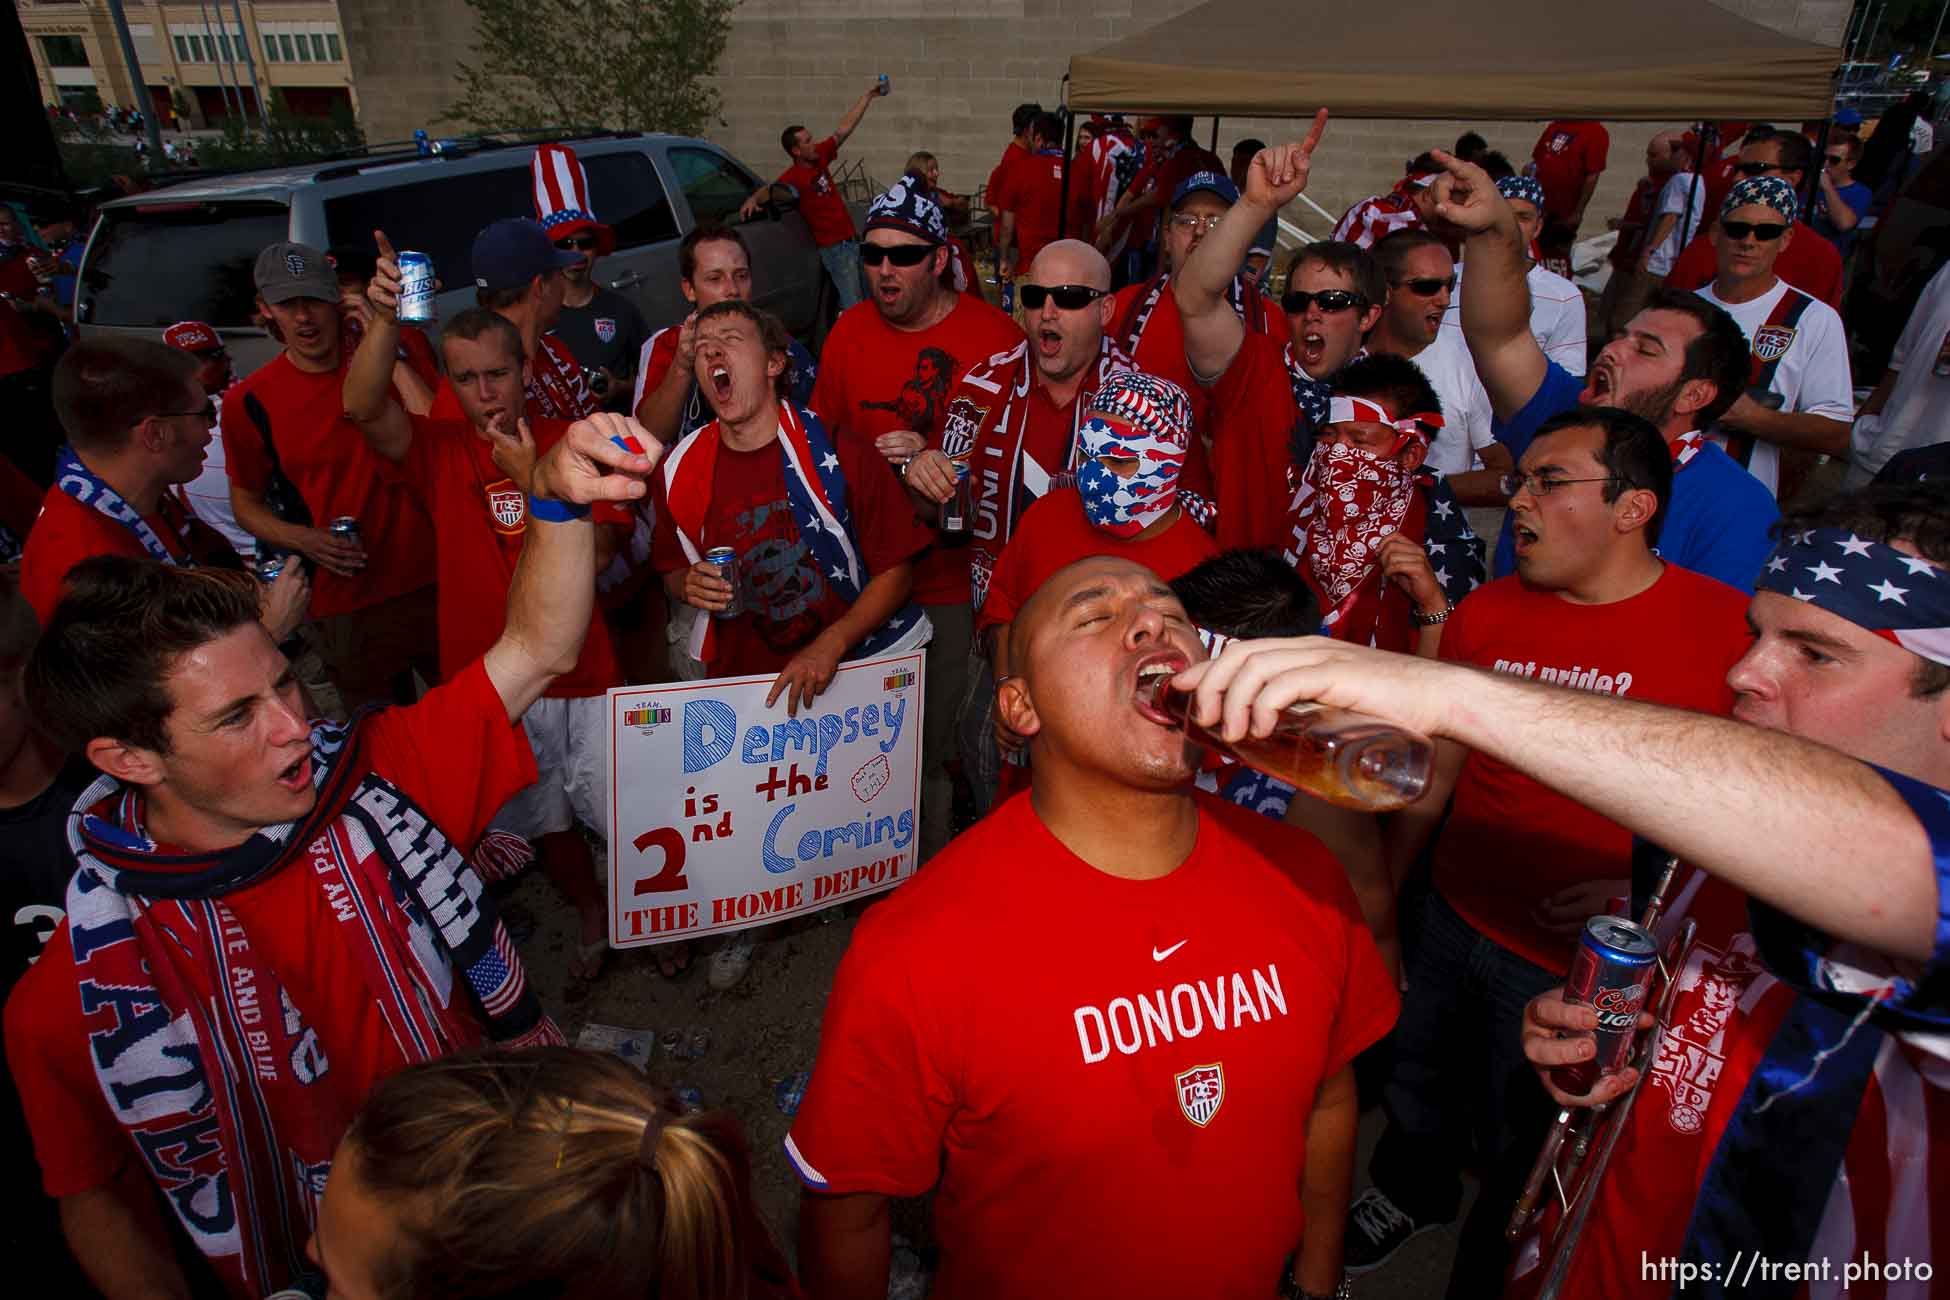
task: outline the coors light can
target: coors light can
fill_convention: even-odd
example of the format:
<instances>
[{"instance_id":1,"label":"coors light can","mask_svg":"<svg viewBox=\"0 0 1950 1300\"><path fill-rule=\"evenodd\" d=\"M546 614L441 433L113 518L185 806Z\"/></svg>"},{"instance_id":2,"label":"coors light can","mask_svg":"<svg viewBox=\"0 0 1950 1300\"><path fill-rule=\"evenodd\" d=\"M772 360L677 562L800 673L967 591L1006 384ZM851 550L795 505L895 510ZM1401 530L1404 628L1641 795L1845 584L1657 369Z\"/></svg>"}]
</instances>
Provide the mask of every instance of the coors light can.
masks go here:
<instances>
[{"instance_id":1,"label":"coors light can","mask_svg":"<svg viewBox=\"0 0 1950 1300\"><path fill-rule=\"evenodd\" d=\"M1554 1068L1551 1080L1564 1092L1578 1096L1589 1092L1601 1077L1612 1075L1625 1067L1635 1039L1638 1016L1643 1009L1658 952L1657 940L1643 927L1618 917L1602 915L1589 918L1572 961L1564 993L1566 1003L1591 1005L1598 1015L1595 1058Z\"/></svg>"}]
</instances>

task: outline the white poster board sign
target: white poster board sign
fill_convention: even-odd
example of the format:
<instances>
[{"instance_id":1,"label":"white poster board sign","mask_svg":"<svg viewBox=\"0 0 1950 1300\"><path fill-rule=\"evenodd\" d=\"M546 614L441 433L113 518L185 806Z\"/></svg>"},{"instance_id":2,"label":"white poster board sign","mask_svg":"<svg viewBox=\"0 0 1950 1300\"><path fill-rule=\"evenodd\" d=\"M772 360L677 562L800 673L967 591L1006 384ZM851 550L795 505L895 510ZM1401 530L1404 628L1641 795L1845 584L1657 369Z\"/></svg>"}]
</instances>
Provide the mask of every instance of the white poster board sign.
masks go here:
<instances>
[{"instance_id":1,"label":"white poster board sign","mask_svg":"<svg viewBox=\"0 0 1950 1300\"><path fill-rule=\"evenodd\" d=\"M790 718L783 697L769 709L764 702L775 675L619 688L610 690L611 820L609 831L610 944L621 949L737 930L800 915L891 888L914 873L917 839L925 655L915 652L841 665L827 691Z\"/></svg>"}]
</instances>

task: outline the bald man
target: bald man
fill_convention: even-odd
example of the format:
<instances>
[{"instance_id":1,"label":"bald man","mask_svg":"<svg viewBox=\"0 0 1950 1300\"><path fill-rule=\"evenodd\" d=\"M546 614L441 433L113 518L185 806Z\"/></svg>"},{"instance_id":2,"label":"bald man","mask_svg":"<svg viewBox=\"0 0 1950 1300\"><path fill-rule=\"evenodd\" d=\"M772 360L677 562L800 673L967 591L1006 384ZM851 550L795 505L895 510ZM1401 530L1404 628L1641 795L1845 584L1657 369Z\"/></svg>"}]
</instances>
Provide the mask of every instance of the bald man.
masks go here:
<instances>
[{"instance_id":1,"label":"bald man","mask_svg":"<svg viewBox=\"0 0 1950 1300\"><path fill-rule=\"evenodd\" d=\"M1398 1002L1340 867L1314 837L1193 790L1199 751L1148 699L1151 681L1204 656L1177 597L1153 572L1122 558L1096 556L1059 571L1027 601L1010 632L1014 673L1000 689L999 707L1032 749L1033 789L1008 800L858 924L828 1003L819 1058L785 1148L803 1183L799 1265L809 1297L881 1297L887 1286L889 1200L937 1186L938 1297L1263 1296L1298 1243L1292 1280L1307 1295L1336 1291L1358 1111L1350 1061L1392 1025ZM996 925L996 899L1025 902Z\"/></svg>"},{"instance_id":2,"label":"bald man","mask_svg":"<svg viewBox=\"0 0 1950 1300\"><path fill-rule=\"evenodd\" d=\"M1646 174L1639 182L1623 216L1614 223L1620 236L1610 257L1612 273L1603 292L1598 309L1598 323L1605 339L1613 337L1639 310L1657 281L1641 264L1642 257L1650 251L1661 216L1657 209L1665 188L1675 173L1690 172L1692 156L1686 135L1678 131L1664 131L1655 135L1646 146ZM1693 200L1696 213L1705 206L1704 182ZM1671 224L1678 221L1683 212L1664 222L1668 236Z\"/></svg>"}]
</instances>

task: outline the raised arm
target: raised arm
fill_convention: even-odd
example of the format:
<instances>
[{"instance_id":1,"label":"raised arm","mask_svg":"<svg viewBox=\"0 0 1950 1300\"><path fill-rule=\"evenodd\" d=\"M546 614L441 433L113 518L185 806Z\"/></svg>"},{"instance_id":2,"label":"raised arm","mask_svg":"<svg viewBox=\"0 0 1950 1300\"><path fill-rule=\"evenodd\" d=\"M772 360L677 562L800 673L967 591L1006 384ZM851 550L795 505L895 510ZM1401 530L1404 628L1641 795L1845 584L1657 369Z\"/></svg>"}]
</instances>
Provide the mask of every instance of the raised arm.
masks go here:
<instances>
[{"instance_id":1,"label":"raised arm","mask_svg":"<svg viewBox=\"0 0 1950 1300\"><path fill-rule=\"evenodd\" d=\"M501 637L484 655L484 665L512 720L518 720L554 679L574 668L588 630L594 602L597 553L596 527L589 518L589 506L598 501L633 501L646 495L646 479L662 451L632 418L600 412L574 424L535 467L531 485L528 528L511 584L506 622ZM649 455L626 450L628 444L648 448Z\"/></svg>"},{"instance_id":2,"label":"raised arm","mask_svg":"<svg viewBox=\"0 0 1950 1300\"><path fill-rule=\"evenodd\" d=\"M1225 296L1231 281L1264 223L1306 188L1312 160L1328 119L1327 109L1318 111L1308 135L1301 142L1261 151L1252 162L1244 194L1222 217L1218 226L1197 245L1173 281L1173 293L1184 330L1187 363L1195 376L1211 382L1224 373L1243 342L1245 326Z\"/></svg>"},{"instance_id":3,"label":"raised arm","mask_svg":"<svg viewBox=\"0 0 1950 1300\"><path fill-rule=\"evenodd\" d=\"M1712 716L1523 681L1511 676L1314 638L1235 643L1217 659L1187 670L1177 684L1196 687L1198 717L1209 725L1222 717L1226 736L1269 732L1280 708L1303 699L1373 714L1495 757L1808 925L1895 958L1922 961L1932 957L1940 902L1930 838L1895 788L1862 762L1791 735Z\"/></svg>"},{"instance_id":4,"label":"raised arm","mask_svg":"<svg viewBox=\"0 0 1950 1300\"><path fill-rule=\"evenodd\" d=\"M366 338L354 353L343 384L342 401L346 415L358 425L376 454L395 463L403 460L410 449L413 433L411 421L403 407L393 399L393 374L399 335L397 312L401 284L395 251L382 231L373 232L380 253L367 292L369 315Z\"/></svg>"},{"instance_id":5,"label":"raised arm","mask_svg":"<svg viewBox=\"0 0 1950 1300\"><path fill-rule=\"evenodd\" d=\"M1447 174L1436 179L1437 215L1444 221L1464 232L1467 273L1460 288L1462 329L1479 378L1498 418L1509 419L1527 404L1545 378L1548 362L1529 329L1528 256L1513 211L1481 168L1438 150L1434 155Z\"/></svg>"},{"instance_id":6,"label":"raised arm","mask_svg":"<svg viewBox=\"0 0 1950 1300\"><path fill-rule=\"evenodd\" d=\"M836 145L843 145L858 126L871 103L881 92L877 82L864 91L840 120L833 133Z\"/></svg>"}]
</instances>

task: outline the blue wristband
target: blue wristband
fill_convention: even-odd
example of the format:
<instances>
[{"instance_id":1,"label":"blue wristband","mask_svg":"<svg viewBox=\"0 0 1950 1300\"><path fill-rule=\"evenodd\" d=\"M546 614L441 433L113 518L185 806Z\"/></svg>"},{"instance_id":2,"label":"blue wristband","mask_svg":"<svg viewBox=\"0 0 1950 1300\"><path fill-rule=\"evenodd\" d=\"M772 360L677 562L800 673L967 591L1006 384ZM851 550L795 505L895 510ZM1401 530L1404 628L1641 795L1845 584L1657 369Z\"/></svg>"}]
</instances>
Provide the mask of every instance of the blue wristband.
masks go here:
<instances>
[{"instance_id":1,"label":"blue wristband","mask_svg":"<svg viewBox=\"0 0 1950 1300\"><path fill-rule=\"evenodd\" d=\"M564 523L587 518L592 511L589 505L575 505L551 498L541 497L531 497L528 502L528 513L531 518L545 522Z\"/></svg>"}]
</instances>

